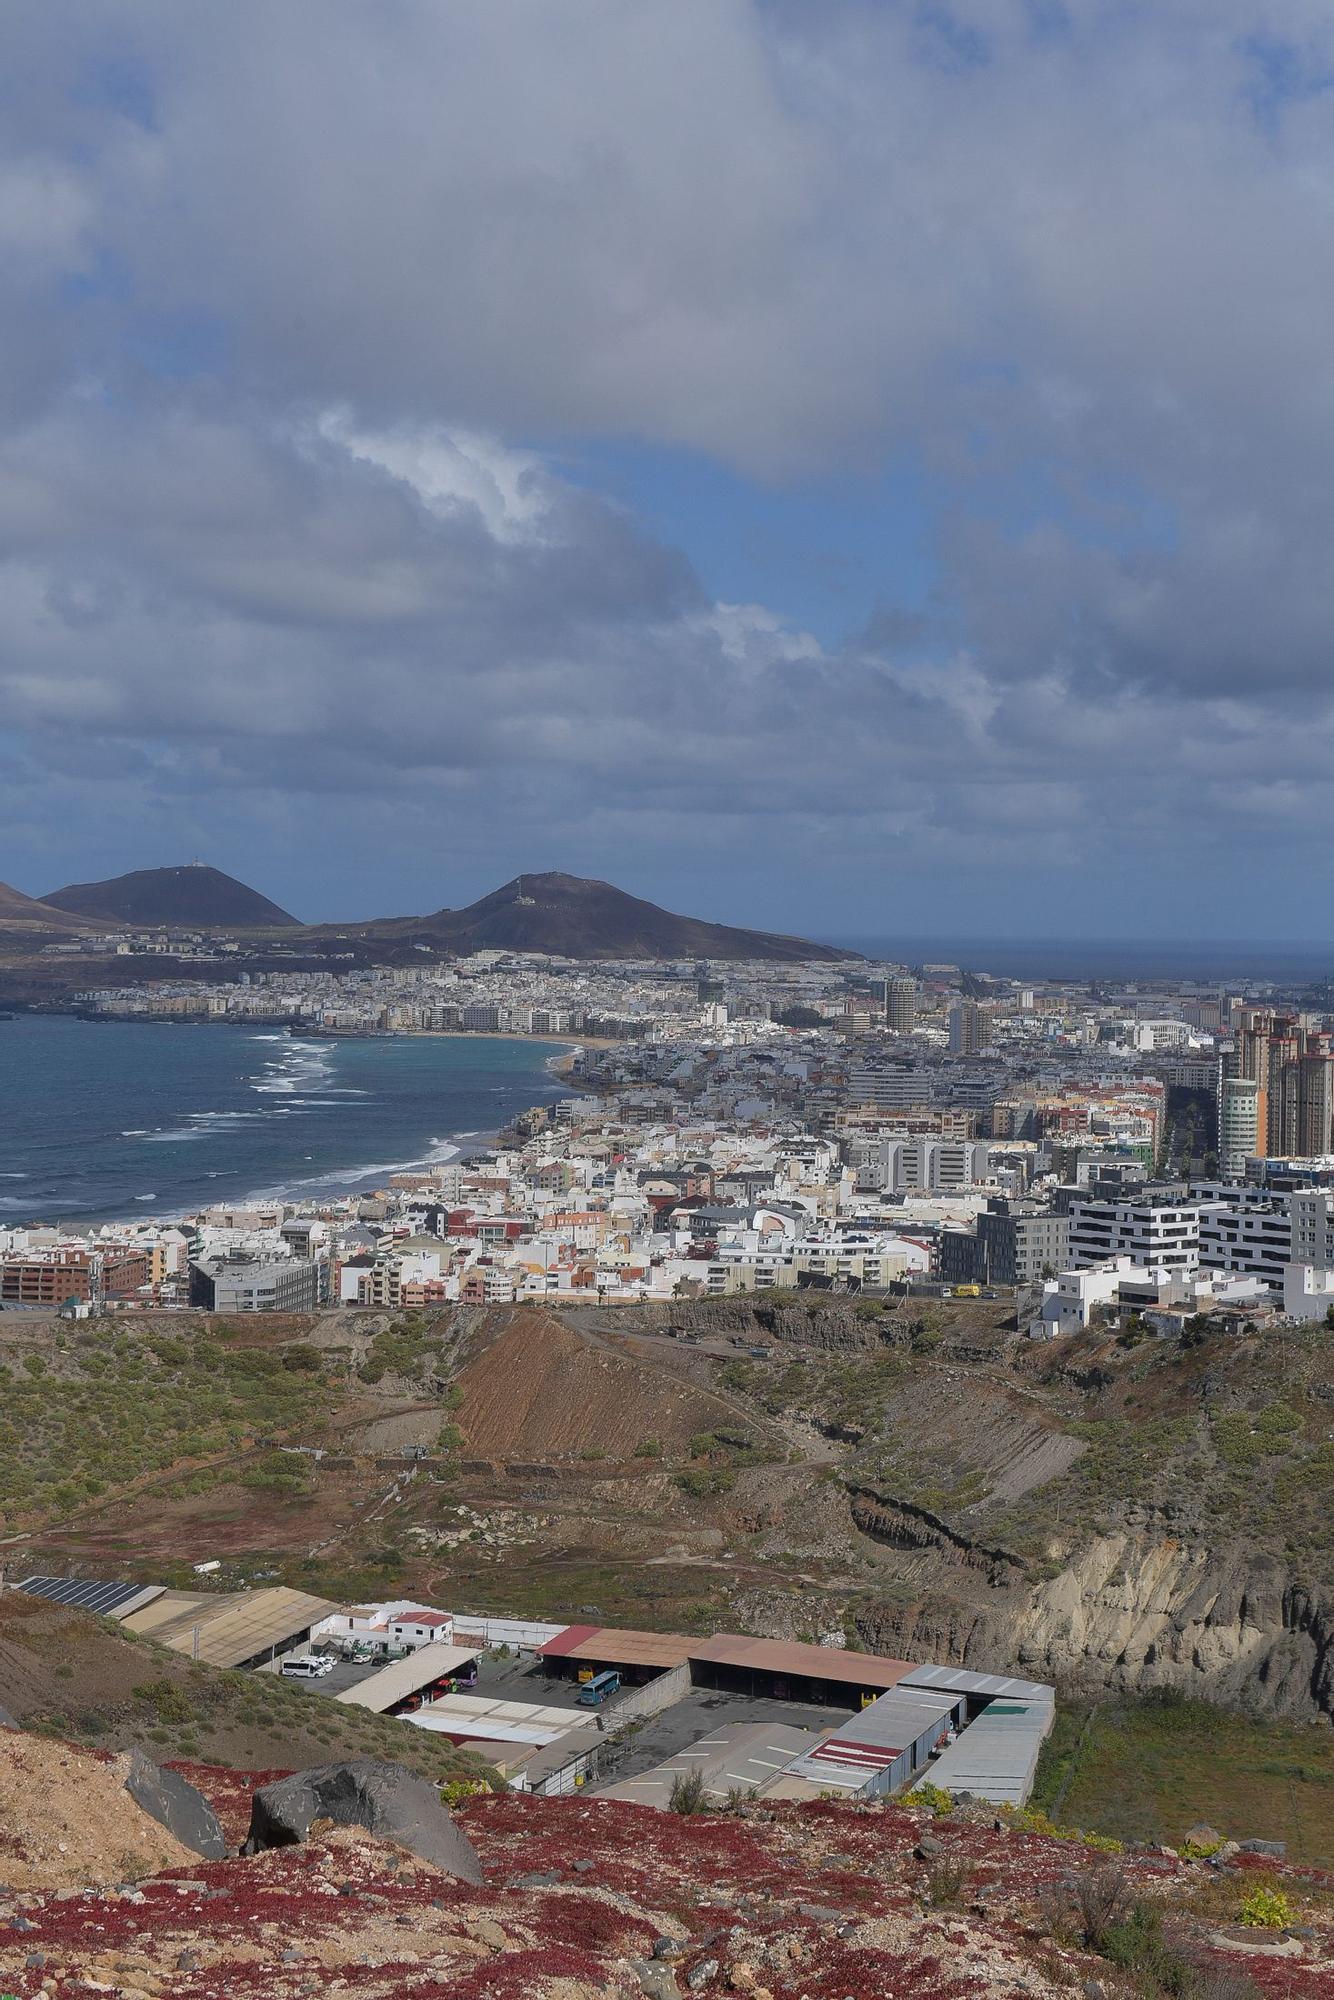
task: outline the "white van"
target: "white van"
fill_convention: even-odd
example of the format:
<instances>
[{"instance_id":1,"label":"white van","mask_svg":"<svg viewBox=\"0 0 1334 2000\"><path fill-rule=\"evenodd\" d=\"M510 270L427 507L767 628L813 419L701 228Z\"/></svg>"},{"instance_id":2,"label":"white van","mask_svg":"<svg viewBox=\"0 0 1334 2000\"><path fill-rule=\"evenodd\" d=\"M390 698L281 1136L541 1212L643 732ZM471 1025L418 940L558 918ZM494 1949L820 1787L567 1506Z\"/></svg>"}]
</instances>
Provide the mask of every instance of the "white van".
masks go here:
<instances>
[{"instance_id":1,"label":"white van","mask_svg":"<svg viewBox=\"0 0 1334 2000\"><path fill-rule=\"evenodd\" d=\"M312 1679L321 1677L332 1670L333 1664L332 1658L325 1656L306 1656L285 1660L281 1663L280 1672L282 1676L295 1678Z\"/></svg>"}]
</instances>

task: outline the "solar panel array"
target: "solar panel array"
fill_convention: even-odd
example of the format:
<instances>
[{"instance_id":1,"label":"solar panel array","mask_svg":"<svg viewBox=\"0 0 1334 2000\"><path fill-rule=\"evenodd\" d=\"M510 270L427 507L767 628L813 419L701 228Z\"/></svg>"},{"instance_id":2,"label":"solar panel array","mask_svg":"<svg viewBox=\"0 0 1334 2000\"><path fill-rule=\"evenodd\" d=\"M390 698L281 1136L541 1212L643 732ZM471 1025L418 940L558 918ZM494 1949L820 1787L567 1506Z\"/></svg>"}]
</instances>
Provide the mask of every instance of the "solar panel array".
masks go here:
<instances>
[{"instance_id":1,"label":"solar panel array","mask_svg":"<svg viewBox=\"0 0 1334 2000\"><path fill-rule=\"evenodd\" d=\"M23 1592L58 1603L109 1616L133 1599L143 1595L144 1586L140 1584L111 1582L92 1579L33 1576L16 1586Z\"/></svg>"}]
</instances>

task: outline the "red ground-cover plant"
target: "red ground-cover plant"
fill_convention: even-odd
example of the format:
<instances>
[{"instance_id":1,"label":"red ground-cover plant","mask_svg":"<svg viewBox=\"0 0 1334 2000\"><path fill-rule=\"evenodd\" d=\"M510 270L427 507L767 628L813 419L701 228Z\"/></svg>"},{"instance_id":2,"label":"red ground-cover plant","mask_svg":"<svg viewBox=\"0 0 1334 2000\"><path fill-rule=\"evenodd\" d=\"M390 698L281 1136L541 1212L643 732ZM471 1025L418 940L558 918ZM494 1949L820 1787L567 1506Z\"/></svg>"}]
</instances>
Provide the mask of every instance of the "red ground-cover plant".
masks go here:
<instances>
[{"instance_id":1,"label":"red ground-cover plant","mask_svg":"<svg viewBox=\"0 0 1334 2000\"><path fill-rule=\"evenodd\" d=\"M361 1835L340 1834L245 1861L196 1864L146 1882L135 1896L24 1897L27 1930L18 1939L0 1922L0 1990L31 2000L43 1989L72 2000L88 1966L105 1982L118 1953L153 1964L152 1989L180 2000L288 2000L314 1977L339 1980L345 1993L433 2000L539 2000L560 1980L608 1991L613 1967L647 1955L664 1923L687 1934L680 1969L719 1963L707 1991L736 1991L730 1976L744 1961L776 2000L871 2000L975 2000L993 1969L1001 1990L1031 1963L1035 1944L1062 1961L1075 1990L1098 1964L1034 1931L1039 1890L1088 1869L1095 1858L1077 1844L957 1818L933 1821L901 1809L817 1803L684 1818L643 1807L580 1797L546 1800L511 1794L470 1800L458 1815L480 1856L486 1886L463 1885ZM1209 1945L1205 1959L1247 1975L1267 2000L1327 2000L1333 1985L1326 1964L1264 1958ZM176 1766L212 1800L234 1845L247 1830L252 1789L280 1773L234 1774L188 1763ZM1192 1865L1130 1854L1121 1863L1136 1894L1172 1896ZM924 1907L929 1868L944 1858L968 1868L967 1892L949 1916ZM509 1887L529 1872L557 1878L550 1886ZM194 1947L218 1965L177 1964ZM473 1940L475 1958L449 1944L460 1934ZM913 1853L925 1833L938 1845L926 1858ZM1329 1940L1313 1940L1309 1956L1329 1958ZM230 1948L261 1954L248 1962L228 1958ZM1241 1873L1274 1863L1246 1857ZM44 1967L27 1968L28 1953L44 1954ZM1278 1871L1297 1884L1311 1872Z\"/></svg>"},{"instance_id":2,"label":"red ground-cover plant","mask_svg":"<svg viewBox=\"0 0 1334 2000\"><path fill-rule=\"evenodd\" d=\"M243 1773L192 1762L171 1760L166 1767L178 1772L207 1798L222 1825L230 1845L237 1846L244 1839L249 1827L252 1795L256 1789L291 1775L290 1769L263 1770Z\"/></svg>"}]
</instances>

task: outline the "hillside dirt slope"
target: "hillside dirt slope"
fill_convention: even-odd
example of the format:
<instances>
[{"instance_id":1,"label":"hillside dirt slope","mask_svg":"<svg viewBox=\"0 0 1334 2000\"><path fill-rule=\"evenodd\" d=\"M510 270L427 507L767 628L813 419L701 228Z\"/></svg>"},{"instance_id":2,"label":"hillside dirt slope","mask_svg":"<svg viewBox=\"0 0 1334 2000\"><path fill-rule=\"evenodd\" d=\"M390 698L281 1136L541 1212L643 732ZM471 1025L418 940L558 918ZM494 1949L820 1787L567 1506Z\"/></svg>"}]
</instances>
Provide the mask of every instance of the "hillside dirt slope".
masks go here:
<instances>
[{"instance_id":1,"label":"hillside dirt slope","mask_svg":"<svg viewBox=\"0 0 1334 2000\"><path fill-rule=\"evenodd\" d=\"M0 1879L12 1889L105 1886L187 1866L196 1858L138 1806L124 1789L125 1761L106 1762L72 1745L0 1728Z\"/></svg>"},{"instance_id":2,"label":"hillside dirt slope","mask_svg":"<svg viewBox=\"0 0 1334 2000\"><path fill-rule=\"evenodd\" d=\"M95 930L100 927L72 913L31 897L6 883L0 882L0 928L21 937L29 933L56 930L68 932Z\"/></svg>"},{"instance_id":3,"label":"hillside dirt slope","mask_svg":"<svg viewBox=\"0 0 1334 2000\"><path fill-rule=\"evenodd\" d=\"M840 947L678 915L603 881L549 872L519 876L468 906L405 919L383 919L351 926L359 937L408 935L441 949L463 954L482 949L552 953L568 957L648 960L690 958L781 961L858 960L860 955Z\"/></svg>"},{"instance_id":4,"label":"hillside dirt slope","mask_svg":"<svg viewBox=\"0 0 1334 2000\"><path fill-rule=\"evenodd\" d=\"M192 928L261 929L275 927L296 927L299 921L258 892L211 866L194 863L188 865L141 870L104 880L66 885L49 893L46 900L60 910L109 922L151 926L165 925Z\"/></svg>"},{"instance_id":5,"label":"hillside dirt slope","mask_svg":"<svg viewBox=\"0 0 1334 2000\"><path fill-rule=\"evenodd\" d=\"M739 1591L734 1609L758 1629L792 1630L793 1621L849 1630L869 1649L1023 1673L1073 1686L1143 1692L1165 1688L1298 1718L1334 1718L1334 1344L1317 1329L1192 1333L1188 1340L1125 1337L1100 1329L1048 1346L1007 1337L996 1302L992 1333L950 1308L915 1301L903 1306L845 1306L802 1312L755 1303L751 1324L768 1353L751 1359L744 1322L725 1338L743 1352L702 1363L699 1347L685 1350L740 1402L789 1425L802 1420L832 1440L841 1505L797 1500L754 1517L765 1550L824 1567L827 1591L798 1607L782 1587ZM694 1306L690 1329L707 1341L710 1308ZM718 1313L722 1326L739 1326L736 1301ZM677 1346L653 1332L640 1346Z\"/></svg>"},{"instance_id":6,"label":"hillside dirt slope","mask_svg":"<svg viewBox=\"0 0 1334 2000\"><path fill-rule=\"evenodd\" d=\"M541 1459L599 1452L608 1459L628 1458L646 1440L658 1440L667 1451L683 1449L694 1435L747 1422L756 1435L767 1435L775 1427L737 1406L737 1399L690 1384L653 1365L614 1351L608 1344L573 1331L550 1313L528 1310L516 1312L502 1331L462 1369L454 1385L460 1396L455 1419L470 1449L484 1457Z\"/></svg>"}]
</instances>

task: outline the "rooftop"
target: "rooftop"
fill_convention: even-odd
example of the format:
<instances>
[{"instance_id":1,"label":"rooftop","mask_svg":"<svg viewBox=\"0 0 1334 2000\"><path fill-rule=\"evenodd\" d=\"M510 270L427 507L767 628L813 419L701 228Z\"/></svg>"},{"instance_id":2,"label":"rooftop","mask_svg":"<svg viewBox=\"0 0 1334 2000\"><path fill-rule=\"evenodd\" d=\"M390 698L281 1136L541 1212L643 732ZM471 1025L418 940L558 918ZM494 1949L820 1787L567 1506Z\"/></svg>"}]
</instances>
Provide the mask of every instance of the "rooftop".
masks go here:
<instances>
[{"instance_id":1,"label":"rooftop","mask_svg":"<svg viewBox=\"0 0 1334 2000\"><path fill-rule=\"evenodd\" d=\"M914 1669L911 1662L855 1652L847 1649L721 1633L708 1641L688 1643L691 1662L705 1662L757 1672L866 1687L892 1688Z\"/></svg>"},{"instance_id":2,"label":"rooftop","mask_svg":"<svg viewBox=\"0 0 1334 2000\"><path fill-rule=\"evenodd\" d=\"M340 1610L336 1603L285 1587L225 1594L168 1590L122 1620L127 1628L214 1667L234 1668L293 1641L316 1624Z\"/></svg>"},{"instance_id":3,"label":"rooftop","mask_svg":"<svg viewBox=\"0 0 1334 2000\"><path fill-rule=\"evenodd\" d=\"M333 1697L342 1703L384 1713L397 1703L418 1693L436 1680L455 1674L477 1658L477 1649L440 1642L433 1642L412 1650L402 1659L395 1661Z\"/></svg>"}]
</instances>

